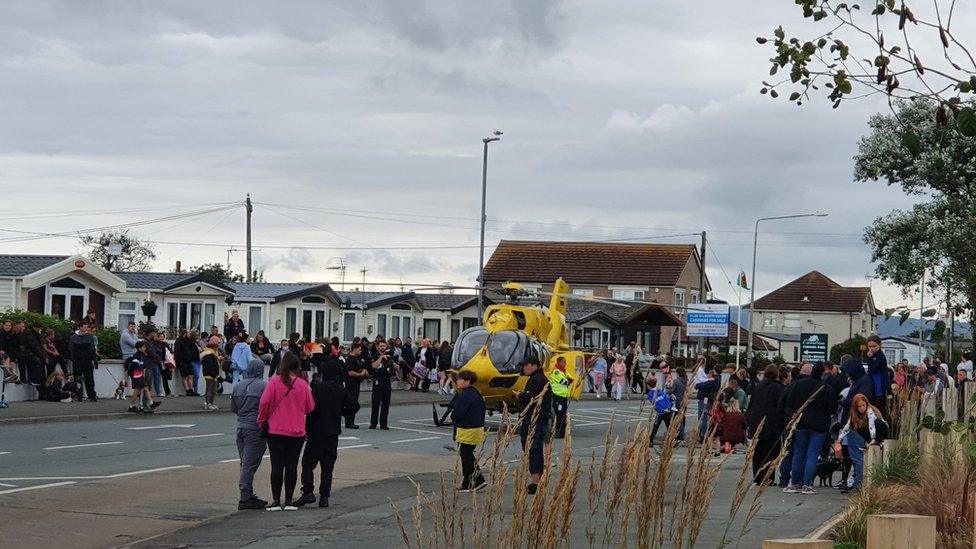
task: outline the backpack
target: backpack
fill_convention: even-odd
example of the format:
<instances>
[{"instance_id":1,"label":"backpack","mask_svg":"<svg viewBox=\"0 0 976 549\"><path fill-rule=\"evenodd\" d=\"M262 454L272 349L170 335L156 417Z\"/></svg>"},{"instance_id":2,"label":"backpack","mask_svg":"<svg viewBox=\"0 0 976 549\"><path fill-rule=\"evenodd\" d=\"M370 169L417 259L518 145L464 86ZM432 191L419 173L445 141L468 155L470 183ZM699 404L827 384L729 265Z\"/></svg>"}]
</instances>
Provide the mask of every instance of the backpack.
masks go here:
<instances>
[{"instance_id":1,"label":"backpack","mask_svg":"<svg viewBox=\"0 0 976 549\"><path fill-rule=\"evenodd\" d=\"M875 419L875 441L880 443L889 438L890 434L890 425L880 416Z\"/></svg>"},{"instance_id":2,"label":"backpack","mask_svg":"<svg viewBox=\"0 0 976 549\"><path fill-rule=\"evenodd\" d=\"M656 391L657 395L653 398L652 402L656 413L660 414L669 413L674 405L671 398L662 391ZM651 395L649 394L648 396L651 401Z\"/></svg>"}]
</instances>

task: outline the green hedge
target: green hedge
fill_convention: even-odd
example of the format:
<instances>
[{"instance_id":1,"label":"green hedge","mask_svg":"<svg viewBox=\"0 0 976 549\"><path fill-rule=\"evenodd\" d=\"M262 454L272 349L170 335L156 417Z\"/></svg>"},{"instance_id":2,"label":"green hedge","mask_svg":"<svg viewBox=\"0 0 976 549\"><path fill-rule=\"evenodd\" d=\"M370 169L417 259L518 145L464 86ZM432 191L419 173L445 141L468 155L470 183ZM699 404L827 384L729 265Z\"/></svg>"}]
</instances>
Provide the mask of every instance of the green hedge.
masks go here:
<instances>
[{"instance_id":1,"label":"green hedge","mask_svg":"<svg viewBox=\"0 0 976 549\"><path fill-rule=\"evenodd\" d=\"M56 344L62 352L66 351L66 341L72 330L72 325L70 321L49 315L19 310L9 310L0 312L0 322L8 320L14 321L23 320L29 329L35 322L40 324L43 329L54 329L56 336ZM100 356L104 359L121 359L120 340L120 332L114 328L102 328L95 331L98 342L98 349Z\"/></svg>"},{"instance_id":2,"label":"green hedge","mask_svg":"<svg viewBox=\"0 0 976 549\"><path fill-rule=\"evenodd\" d=\"M29 328L33 323L38 322L44 329L53 328L57 334L62 335L70 333L72 326L70 321L41 313L37 313L20 310L7 310L0 313L0 322L9 320L12 321L23 320Z\"/></svg>"}]
</instances>

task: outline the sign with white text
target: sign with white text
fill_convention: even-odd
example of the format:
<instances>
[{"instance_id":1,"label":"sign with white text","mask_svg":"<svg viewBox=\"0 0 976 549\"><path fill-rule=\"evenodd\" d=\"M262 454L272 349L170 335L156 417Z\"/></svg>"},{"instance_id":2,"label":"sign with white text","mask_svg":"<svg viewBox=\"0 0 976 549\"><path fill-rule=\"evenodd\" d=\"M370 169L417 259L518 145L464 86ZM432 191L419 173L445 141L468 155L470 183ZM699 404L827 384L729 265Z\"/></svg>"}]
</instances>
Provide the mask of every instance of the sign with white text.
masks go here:
<instances>
[{"instance_id":1,"label":"sign with white text","mask_svg":"<svg viewBox=\"0 0 976 549\"><path fill-rule=\"evenodd\" d=\"M686 332L689 337L728 337L728 330L730 318L730 309L728 304L693 303L688 306L686 317Z\"/></svg>"}]
</instances>

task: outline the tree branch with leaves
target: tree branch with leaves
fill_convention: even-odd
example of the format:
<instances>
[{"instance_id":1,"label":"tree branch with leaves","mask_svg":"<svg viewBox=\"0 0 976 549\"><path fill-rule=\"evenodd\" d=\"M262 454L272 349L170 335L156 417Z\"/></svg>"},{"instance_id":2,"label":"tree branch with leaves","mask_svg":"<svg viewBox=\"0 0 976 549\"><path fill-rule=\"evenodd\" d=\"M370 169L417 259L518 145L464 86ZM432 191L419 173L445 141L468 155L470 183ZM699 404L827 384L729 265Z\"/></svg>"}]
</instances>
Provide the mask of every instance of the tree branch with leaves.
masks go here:
<instances>
[{"instance_id":1,"label":"tree branch with leaves","mask_svg":"<svg viewBox=\"0 0 976 549\"><path fill-rule=\"evenodd\" d=\"M933 114L939 125L951 125L966 137L976 137L976 114L973 109L976 89L976 58L952 25L956 1L933 0L929 3L881 0L865 5L827 0L794 0L805 18L829 26L825 31L808 38L787 35L782 25L773 30L772 39L760 36L756 42L764 45L770 43L775 50L771 60L770 77L788 70L788 76L775 81L764 81L760 92L777 98L788 90L788 99L801 104L817 93L823 93L836 109L844 100L876 95L886 95L892 111L897 111L893 103L899 99L930 99L938 105ZM941 50L940 58L928 53Z\"/></svg>"},{"instance_id":2,"label":"tree branch with leaves","mask_svg":"<svg viewBox=\"0 0 976 549\"><path fill-rule=\"evenodd\" d=\"M88 234L79 238L80 244L86 248L85 254L89 259L108 271L144 271L149 269L157 256L152 245L149 241L144 241L130 235L128 230L104 232L97 235ZM119 254L109 254L112 245L118 246Z\"/></svg>"}]
</instances>

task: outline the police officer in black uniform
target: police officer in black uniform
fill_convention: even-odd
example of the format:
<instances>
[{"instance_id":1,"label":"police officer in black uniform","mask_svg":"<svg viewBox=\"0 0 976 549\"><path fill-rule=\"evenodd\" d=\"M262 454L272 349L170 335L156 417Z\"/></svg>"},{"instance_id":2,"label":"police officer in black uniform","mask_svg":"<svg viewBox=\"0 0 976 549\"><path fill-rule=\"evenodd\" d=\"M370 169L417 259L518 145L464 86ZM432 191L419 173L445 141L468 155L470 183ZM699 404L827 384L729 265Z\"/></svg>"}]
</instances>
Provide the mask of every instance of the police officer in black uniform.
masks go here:
<instances>
[{"instance_id":1,"label":"police officer in black uniform","mask_svg":"<svg viewBox=\"0 0 976 549\"><path fill-rule=\"evenodd\" d=\"M375 429L378 423L381 429L388 430L388 417L392 388L391 380L395 378L396 374L394 361L389 352L386 341L381 341L374 346L375 357L367 370L373 378L370 429Z\"/></svg>"},{"instance_id":2,"label":"police officer in black uniform","mask_svg":"<svg viewBox=\"0 0 976 549\"><path fill-rule=\"evenodd\" d=\"M544 456L544 446L548 440L549 426L552 410L552 395L549 389L549 381L541 368L539 359L535 357L526 357L522 364L523 374L529 376L523 391L519 393L518 398L521 420L519 431L523 449L528 455L528 465L531 481L527 488L528 494L536 494L538 483L545 469Z\"/></svg>"},{"instance_id":3,"label":"police officer in black uniform","mask_svg":"<svg viewBox=\"0 0 976 549\"><path fill-rule=\"evenodd\" d=\"M352 345L349 354L345 358L344 368L346 393L343 413L346 428L353 429L359 429L355 422L355 417L360 408L359 399L361 383L369 374L366 368L366 363L362 356L362 345L357 343Z\"/></svg>"}]
</instances>

